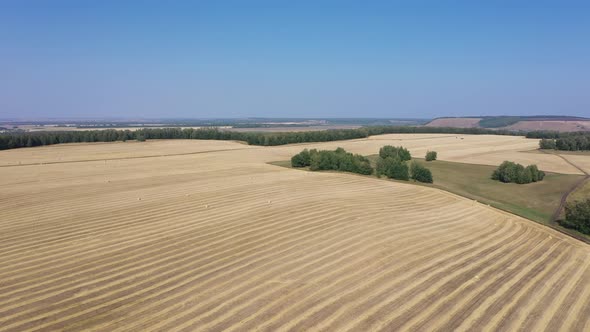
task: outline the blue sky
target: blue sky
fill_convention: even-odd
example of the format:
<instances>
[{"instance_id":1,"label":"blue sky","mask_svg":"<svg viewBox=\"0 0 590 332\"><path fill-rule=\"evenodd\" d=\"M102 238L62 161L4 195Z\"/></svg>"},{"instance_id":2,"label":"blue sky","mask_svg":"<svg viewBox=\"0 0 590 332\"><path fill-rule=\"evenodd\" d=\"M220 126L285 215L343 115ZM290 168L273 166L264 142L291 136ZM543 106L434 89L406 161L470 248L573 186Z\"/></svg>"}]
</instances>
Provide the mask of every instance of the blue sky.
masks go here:
<instances>
[{"instance_id":1,"label":"blue sky","mask_svg":"<svg viewBox=\"0 0 590 332\"><path fill-rule=\"evenodd\" d=\"M515 114L560 114L590 116L590 3L582 1L233 1L6 1L0 1L0 117L194 117L420 117Z\"/></svg>"}]
</instances>

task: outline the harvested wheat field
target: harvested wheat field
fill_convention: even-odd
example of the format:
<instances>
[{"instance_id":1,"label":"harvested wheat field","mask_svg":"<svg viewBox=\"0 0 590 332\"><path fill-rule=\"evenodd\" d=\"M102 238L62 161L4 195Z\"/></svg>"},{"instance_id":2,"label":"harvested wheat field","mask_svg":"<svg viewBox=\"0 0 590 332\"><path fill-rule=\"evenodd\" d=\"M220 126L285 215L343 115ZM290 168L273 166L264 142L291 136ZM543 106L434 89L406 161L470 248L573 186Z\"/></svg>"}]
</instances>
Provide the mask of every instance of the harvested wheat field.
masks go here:
<instances>
[{"instance_id":1,"label":"harvested wheat field","mask_svg":"<svg viewBox=\"0 0 590 332\"><path fill-rule=\"evenodd\" d=\"M477 159L483 163L496 162L498 149L521 158L540 158L538 164L555 169L569 165L557 156L523 152L537 145L535 140L497 136L411 135L384 135L361 140L276 147L253 147L231 142L183 140L52 146L0 152L0 213L0 331L94 331L276 331L463 330L588 331L590 327L590 246L532 222L439 190L349 174L306 172L274 166L266 162L286 159L304 147L342 147L355 152L372 155L384 144L405 145L414 152L437 148L441 159Z\"/></svg>"},{"instance_id":2,"label":"harvested wheat field","mask_svg":"<svg viewBox=\"0 0 590 332\"><path fill-rule=\"evenodd\" d=\"M479 127L479 122L483 118L470 118L464 117L454 118L438 118L433 120L426 124L426 126L431 127L447 127L468 128L475 128Z\"/></svg>"}]
</instances>

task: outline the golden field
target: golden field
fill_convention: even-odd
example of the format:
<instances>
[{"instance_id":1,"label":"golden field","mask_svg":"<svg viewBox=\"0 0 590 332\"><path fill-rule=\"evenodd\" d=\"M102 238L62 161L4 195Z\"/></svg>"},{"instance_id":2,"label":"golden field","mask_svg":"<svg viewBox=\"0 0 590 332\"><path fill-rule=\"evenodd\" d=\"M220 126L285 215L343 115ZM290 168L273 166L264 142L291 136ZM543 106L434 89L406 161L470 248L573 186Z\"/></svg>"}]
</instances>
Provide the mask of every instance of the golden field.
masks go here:
<instances>
[{"instance_id":1,"label":"golden field","mask_svg":"<svg viewBox=\"0 0 590 332\"><path fill-rule=\"evenodd\" d=\"M530 221L437 189L348 174L303 172L266 164L271 161L284 160L304 148L344 148L354 153L374 154L385 144L406 146L416 157L435 149L441 160L497 165L504 160L538 164L542 170L579 175L580 171L556 155L529 152L537 147L537 141L519 137L424 134L400 135L379 135L367 139L261 148L232 142L185 140L63 145L0 151L0 331L59 330L131 331L281 331L462 330L586 331L590 329L590 246ZM585 166L590 156L579 156Z\"/></svg>"}]
</instances>

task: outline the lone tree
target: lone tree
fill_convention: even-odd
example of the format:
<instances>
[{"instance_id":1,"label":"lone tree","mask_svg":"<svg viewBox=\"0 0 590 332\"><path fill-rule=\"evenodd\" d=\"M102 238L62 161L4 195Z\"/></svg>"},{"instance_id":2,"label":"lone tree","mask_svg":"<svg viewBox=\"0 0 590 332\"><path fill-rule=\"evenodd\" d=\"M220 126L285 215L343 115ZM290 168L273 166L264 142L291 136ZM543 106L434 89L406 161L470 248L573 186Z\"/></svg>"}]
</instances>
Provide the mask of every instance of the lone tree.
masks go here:
<instances>
[{"instance_id":1,"label":"lone tree","mask_svg":"<svg viewBox=\"0 0 590 332\"><path fill-rule=\"evenodd\" d=\"M429 151L426 153L425 160L428 161L433 161L437 159L437 152L435 151Z\"/></svg>"}]
</instances>

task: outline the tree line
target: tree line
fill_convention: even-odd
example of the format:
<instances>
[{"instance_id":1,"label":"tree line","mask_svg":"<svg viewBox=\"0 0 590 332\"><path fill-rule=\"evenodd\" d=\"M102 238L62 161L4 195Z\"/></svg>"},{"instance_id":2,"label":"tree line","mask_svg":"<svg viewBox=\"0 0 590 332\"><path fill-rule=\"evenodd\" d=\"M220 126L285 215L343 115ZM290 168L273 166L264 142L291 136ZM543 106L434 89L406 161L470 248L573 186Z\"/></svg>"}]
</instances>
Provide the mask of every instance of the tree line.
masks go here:
<instances>
[{"instance_id":1,"label":"tree line","mask_svg":"<svg viewBox=\"0 0 590 332\"><path fill-rule=\"evenodd\" d=\"M105 130L71 131L21 132L17 132L0 134L0 150L66 143L93 142L107 142L133 140L158 139L183 139L228 140L243 141L250 145L273 146L296 143L321 142L354 139L364 138L374 135L398 133L431 133L454 134L470 134L479 135L484 134L507 135L513 135L517 136L522 134L515 132L503 130L494 130L479 128L424 127L400 126L369 126L356 129L337 129L317 131L287 132L241 132L221 130L214 128L203 128L199 129L189 128L145 128L134 131L109 129Z\"/></svg>"},{"instance_id":2,"label":"tree line","mask_svg":"<svg viewBox=\"0 0 590 332\"><path fill-rule=\"evenodd\" d=\"M388 178L408 181L410 178L416 181L427 183L432 183L433 179L431 171L425 167L413 161L409 167L408 163L412 158L410 152L405 148L400 146L398 147L388 145L382 147L379 152L379 160L377 161L376 172L377 177L384 176Z\"/></svg>"},{"instance_id":3,"label":"tree line","mask_svg":"<svg viewBox=\"0 0 590 332\"><path fill-rule=\"evenodd\" d=\"M546 175L543 171L539 170L537 166L533 164L525 167L520 164L508 161L504 161L492 174L491 178L505 183L511 183L524 184L528 183L542 181Z\"/></svg>"},{"instance_id":4,"label":"tree line","mask_svg":"<svg viewBox=\"0 0 590 332\"><path fill-rule=\"evenodd\" d=\"M540 141L539 145L541 149L548 149L570 151L586 151L590 150L590 132L583 133L571 133L567 135L560 135L556 138L544 138Z\"/></svg>"},{"instance_id":5,"label":"tree line","mask_svg":"<svg viewBox=\"0 0 590 332\"><path fill-rule=\"evenodd\" d=\"M538 146L542 149L549 149L571 151L579 151L590 150L590 132L567 132L545 131L531 131L526 134L526 138L534 138L541 139Z\"/></svg>"}]
</instances>

